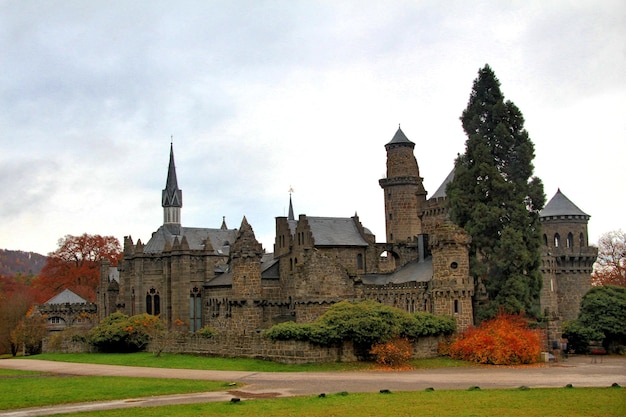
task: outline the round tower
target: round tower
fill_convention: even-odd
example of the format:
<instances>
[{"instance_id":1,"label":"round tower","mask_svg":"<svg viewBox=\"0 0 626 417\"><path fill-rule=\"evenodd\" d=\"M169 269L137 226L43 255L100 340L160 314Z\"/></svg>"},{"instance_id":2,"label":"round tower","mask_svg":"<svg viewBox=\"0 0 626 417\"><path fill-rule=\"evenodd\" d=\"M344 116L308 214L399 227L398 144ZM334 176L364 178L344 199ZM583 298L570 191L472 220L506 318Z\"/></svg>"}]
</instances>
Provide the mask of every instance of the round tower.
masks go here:
<instances>
[{"instance_id":1,"label":"round tower","mask_svg":"<svg viewBox=\"0 0 626 417\"><path fill-rule=\"evenodd\" d=\"M590 216L582 211L559 190L540 213L540 217L543 233L543 265L544 285L542 293L542 307L548 307L554 312L553 304L550 300L556 298L558 314L563 321L576 319L580 309L580 303L584 294L591 288L591 275L594 263L597 257L597 248L588 245L588 236L587 227Z\"/></svg>"},{"instance_id":2,"label":"round tower","mask_svg":"<svg viewBox=\"0 0 626 417\"><path fill-rule=\"evenodd\" d=\"M415 144L408 139L399 127L391 141L385 145L387 153L387 166L386 178L380 179L379 183L384 192L386 231L386 238L388 243L400 243L407 242L423 232L419 215L426 199L426 193L414 153Z\"/></svg>"}]
</instances>

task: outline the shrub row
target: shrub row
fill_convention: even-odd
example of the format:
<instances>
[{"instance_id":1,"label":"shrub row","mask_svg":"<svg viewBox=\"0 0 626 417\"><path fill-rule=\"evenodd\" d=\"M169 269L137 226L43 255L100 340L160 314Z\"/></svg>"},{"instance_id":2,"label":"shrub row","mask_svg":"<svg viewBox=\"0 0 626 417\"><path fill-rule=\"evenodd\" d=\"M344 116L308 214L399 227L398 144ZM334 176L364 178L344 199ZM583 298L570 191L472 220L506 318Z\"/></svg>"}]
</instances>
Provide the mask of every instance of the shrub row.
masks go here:
<instances>
[{"instance_id":1,"label":"shrub row","mask_svg":"<svg viewBox=\"0 0 626 417\"><path fill-rule=\"evenodd\" d=\"M416 340L420 337L452 334L456 327L454 319L450 317L441 317L426 313L419 313L411 314L405 311L369 300L360 302L343 301L334 305L314 322L301 324L292 322L283 323L272 327L263 334L271 340L290 340L307 341L324 346L334 346L346 341L352 341L357 352L369 352L373 345L387 342L395 338L405 338L411 340Z\"/></svg>"}]
</instances>

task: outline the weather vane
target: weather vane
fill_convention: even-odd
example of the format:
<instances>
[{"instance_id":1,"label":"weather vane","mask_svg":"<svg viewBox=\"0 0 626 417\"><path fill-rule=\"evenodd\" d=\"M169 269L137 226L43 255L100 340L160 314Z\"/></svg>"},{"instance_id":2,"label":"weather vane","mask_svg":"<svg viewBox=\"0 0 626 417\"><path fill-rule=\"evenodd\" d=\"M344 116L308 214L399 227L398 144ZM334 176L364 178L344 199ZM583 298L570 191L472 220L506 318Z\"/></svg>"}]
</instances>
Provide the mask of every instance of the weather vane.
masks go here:
<instances>
[{"instance_id":1,"label":"weather vane","mask_svg":"<svg viewBox=\"0 0 626 417\"><path fill-rule=\"evenodd\" d=\"M291 195L294 191L294 190L292 186L291 185L288 191L290 195L291 197Z\"/></svg>"}]
</instances>

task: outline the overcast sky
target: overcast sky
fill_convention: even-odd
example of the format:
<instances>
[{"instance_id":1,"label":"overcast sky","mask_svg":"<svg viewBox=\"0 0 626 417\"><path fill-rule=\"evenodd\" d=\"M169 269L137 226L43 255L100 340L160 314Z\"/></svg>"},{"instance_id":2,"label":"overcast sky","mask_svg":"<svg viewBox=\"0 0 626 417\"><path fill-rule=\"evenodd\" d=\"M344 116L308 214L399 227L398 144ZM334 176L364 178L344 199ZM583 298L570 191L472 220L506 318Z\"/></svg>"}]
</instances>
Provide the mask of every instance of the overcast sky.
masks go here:
<instances>
[{"instance_id":1,"label":"overcast sky","mask_svg":"<svg viewBox=\"0 0 626 417\"><path fill-rule=\"evenodd\" d=\"M536 149L535 174L543 180L548 200L559 189L591 217L588 230L593 244L603 232L626 227L626 4L623 0L563 1L179 1L0 1L0 248L48 253L56 250L59 237L88 233L147 240L162 222L161 191L165 186L172 134L179 186L183 191L182 225L219 228L224 215L229 228L238 228L245 215L268 253L272 251L276 216L287 215L290 186L296 215L351 217L356 213L381 242L385 238L382 188L377 184L385 172L385 146L400 125L414 147L425 187L431 196L452 168L456 154L464 152L465 137L459 120L479 69L488 63L499 78L504 95L521 109Z\"/></svg>"}]
</instances>

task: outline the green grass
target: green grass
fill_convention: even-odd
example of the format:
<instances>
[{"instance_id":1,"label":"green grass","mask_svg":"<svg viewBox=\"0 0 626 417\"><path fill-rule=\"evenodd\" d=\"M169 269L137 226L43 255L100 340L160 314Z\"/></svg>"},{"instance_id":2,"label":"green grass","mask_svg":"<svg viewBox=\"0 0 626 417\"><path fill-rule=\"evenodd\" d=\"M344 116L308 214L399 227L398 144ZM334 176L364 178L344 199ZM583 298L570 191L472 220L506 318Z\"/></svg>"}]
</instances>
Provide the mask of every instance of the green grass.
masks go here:
<instances>
[{"instance_id":1,"label":"green grass","mask_svg":"<svg viewBox=\"0 0 626 417\"><path fill-rule=\"evenodd\" d=\"M140 352L141 353L118 354L80 353L75 354L49 353L33 356L27 358L56 361L116 365L183 369L218 370L264 372L303 372L372 370L376 368L375 364L362 362L342 363L338 362L318 364L283 364L275 362L243 358L221 358L180 354L163 354L157 358L152 353ZM417 369L470 366L475 366L467 362L444 358L412 360L411 365Z\"/></svg>"},{"instance_id":2,"label":"green grass","mask_svg":"<svg viewBox=\"0 0 626 417\"><path fill-rule=\"evenodd\" d=\"M7 377L15 376L19 376L22 377L31 375L32 376L42 375L42 373L41 372L33 371L24 371L20 370L4 369L0 368L0 378Z\"/></svg>"},{"instance_id":3,"label":"green grass","mask_svg":"<svg viewBox=\"0 0 626 417\"><path fill-rule=\"evenodd\" d=\"M330 395L325 398L311 397L297 397L281 399L245 401L238 403L225 402L170 406L153 408L142 408L73 414L71 416L96 416L107 417L126 416L132 413L133 417L154 417L175 415L179 417L218 416L258 417L263 416L281 417L286 416L310 417L315 416L392 416L397 417L421 415L428 416L435 415L439 417L478 416L535 417L580 417L584 416L621 417L626 415L625 389L604 388L565 389L554 389L459 391L414 392L410 393Z\"/></svg>"},{"instance_id":4,"label":"green grass","mask_svg":"<svg viewBox=\"0 0 626 417\"><path fill-rule=\"evenodd\" d=\"M234 388L226 382L195 380L167 379L120 377L104 377L58 376L53 374L19 371L12 371L5 372L0 373L0 410L91 401L111 400L184 393L228 390Z\"/></svg>"}]
</instances>

